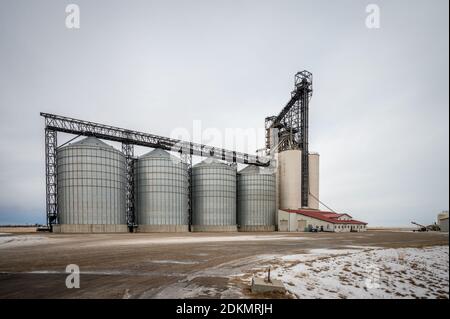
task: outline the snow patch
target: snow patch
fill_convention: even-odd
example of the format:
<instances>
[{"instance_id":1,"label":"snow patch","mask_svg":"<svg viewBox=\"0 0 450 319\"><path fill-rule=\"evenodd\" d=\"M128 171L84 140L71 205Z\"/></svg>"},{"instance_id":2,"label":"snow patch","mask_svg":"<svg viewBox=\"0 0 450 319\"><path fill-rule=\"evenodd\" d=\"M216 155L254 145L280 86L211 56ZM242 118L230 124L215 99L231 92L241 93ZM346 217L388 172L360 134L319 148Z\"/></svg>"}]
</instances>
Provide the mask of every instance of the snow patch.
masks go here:
<instances>
[{"instance_id":1,"label":"snow patch","mask_svg":"<svg viewBox=\"0 0 450 319\"><path fill-rule=\"evenodd\" d=\"M12 248L26 246L35 245L40 244L45 242L48 238L40 236L28 235L22 235L18 236L0 236L0 249L5 248Z\"/></svg>"},{"instance_id":2,"label":"snow patch","mask_svg":"<svg viewBox=\"0 0 450 319\"><path fill-rule=\"evenodd\" d=\"M346 245L339 249L321 248L313 249L309 249L306 253L290 255L285 255L281 257L281 260L286 261L305 261L317 259L318 257L325 256L331 256L346 255L359 252L366 250L381 249L380 247L368 246L362 246Z\"/></svg>"},{"instance_id":3,"label":"snow patch","mask_svg":"<svg viewBox=\"0 0 450 319\"><path fill-rule=\"evenodd\" d=\"M165 299L169 298L180 299L185 299L203 297L212 297L217 295L218 291L215 287L206 287L191 283L186 283L180 282L176 284L171 285L163 289L150 298L159 299ZM148 298L147 294L144 292L139 298L143 299Z\"/></svg>"},{"instance_id":4,"label":"snow patch","mask_svg":"<svg viewBox=\"0 0 450 319\"><path fill-rule=\"evenodd\" d=\"M232 235L228 236L216 236L182 237L151 238L139 238L127 240L111 240L106 242L87 244L83 246L91 246L126 245L134 245L157 244L181 244L204 243L227 242L256 241L268 241L285 240L290 241L309 240L313 240L316 238L306 237L300 237L277 235Z\"/></svg>"},{"instance_id":5,"label":"snow patch","mask_svg":"<svg viewBox=\"0 0 450 319\"><path fill-rule=\"evenodd\" d=\"M200 262L196 261L186 261L168 260L153 260L152 263L165 264L179 264L186 265L197 264Z\"/></svg>"},{"instance_id":6,"label":"snow patch","mask_svg":"<svg viewBox=\"0 0 450 319\"><path fill-rule=\"evenodd\" d=\"M280 279L284 282L287 289L299 298L407 298L449 298L449 246L436 246L436 247L362 250L346 249L341 250L329 249L314 249L307 254L283 256L280 265L275 267L272 271L273 278ZM264 272L259 272L257 276L264 276Z\"/></svg>"}]
</instances>

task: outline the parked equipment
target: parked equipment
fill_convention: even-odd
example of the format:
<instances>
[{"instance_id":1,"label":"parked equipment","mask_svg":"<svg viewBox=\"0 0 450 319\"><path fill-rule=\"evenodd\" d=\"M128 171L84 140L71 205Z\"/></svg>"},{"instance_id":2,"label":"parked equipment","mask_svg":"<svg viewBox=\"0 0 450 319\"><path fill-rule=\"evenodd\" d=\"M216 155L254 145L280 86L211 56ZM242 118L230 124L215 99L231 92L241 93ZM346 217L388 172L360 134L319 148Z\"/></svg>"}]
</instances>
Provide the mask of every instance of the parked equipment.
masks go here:
<instances>
[{"instance_id":1,"label":"parked equipment","mask_svg":"<svg viewBox=\"0 0 450 319\"><path fill-rule=\"evenodd\" d=\"M413 232L427 232L428 230L426 226L419 224L413 221L411 223L419 227L417 228L419 229L414 229Z\"/></svg>"}]
</instances>

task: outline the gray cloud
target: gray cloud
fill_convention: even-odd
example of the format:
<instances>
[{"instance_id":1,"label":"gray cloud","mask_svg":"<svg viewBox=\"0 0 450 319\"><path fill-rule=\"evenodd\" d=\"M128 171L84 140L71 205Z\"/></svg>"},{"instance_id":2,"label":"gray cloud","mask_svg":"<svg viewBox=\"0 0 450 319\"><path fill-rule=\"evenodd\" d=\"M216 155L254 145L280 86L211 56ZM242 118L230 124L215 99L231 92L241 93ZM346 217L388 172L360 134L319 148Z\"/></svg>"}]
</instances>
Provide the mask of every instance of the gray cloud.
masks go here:
<instances>
[{"instance_id":1,"label":"gray cloud","mask_svg":"<svg viewBox=\"0 0 450 319\"><path fill-rule=\"evenodd\" d=\"M424 1L376 1L381 7L381 29L371 31L365 27L365 2L355 1L96 1L40 1L4 0L0 4L0 223L44 221L44 177L43 124L39 111L51 112L169 136L174 128L185 127L191 131L193 120L202 120L202 125L223 131L227 128L258 128L263 126L265 116L277 113L288 100L295 72L305 68L313 72L315 92L311 103L311 148L321 153L321 197L329 205L375 225L406 225L412 220L431 223L439 210L448 209L449 180L448 2L436 0L432 5ZM81 29L67 30L64 24L66 3L78 3L81 10Z\"/></svg>"}]
</instances>

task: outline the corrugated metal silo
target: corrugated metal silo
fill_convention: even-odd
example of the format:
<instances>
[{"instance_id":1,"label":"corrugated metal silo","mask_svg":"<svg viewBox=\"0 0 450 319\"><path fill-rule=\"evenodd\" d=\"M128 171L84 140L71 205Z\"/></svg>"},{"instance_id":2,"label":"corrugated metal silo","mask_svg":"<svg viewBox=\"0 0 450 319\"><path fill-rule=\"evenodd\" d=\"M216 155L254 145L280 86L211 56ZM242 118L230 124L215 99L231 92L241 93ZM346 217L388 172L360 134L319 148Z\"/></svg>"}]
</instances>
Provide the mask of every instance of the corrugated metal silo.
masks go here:
<instances>
[{"instance_id":1,"label":"corrugated metal silo","mask_svg":"<svg viewBox=\"0 0 450 319\"><path fill-rule=\"evenodd\" d=\"M268 169L255 166L248 166L240 171L237 176L237 218L240 231L275 231L276 200L276 177L272 169Z\"/></svg>"},{"instance_id":2,"label":"corrugated metal silo","mask_svg":"<svg viewBox=\"0 0 450 319\"><path fill-rule=\"evenodd\" d=\"M126 217L126 165L125 156L118 150L94 137L88 137L78 142L64 146L57 150L58 208L58 219L59 225L54 226L54 231L59 232L127 232Z\"/></svg>"},{"instance_id":3,"label":"corrugated metal silo","mask_svg":"<svg viewBox=\"0 0 450 319\"><path fill-rule=\"evenodd\" d=\"M189 188L188 169L187 165L178 158L161 149L156 149L139 158L135 165L135 183L136 187L135 192L136 214L139 232L177 232L188 231L188 204Z\"/></svg>"},{"instance_id":4,"label":"corrugated metal silo","mask_svg":"<svg viewBox=\"0 0 450 319\"><path fill-rule=\"evenodd\" d=\"M193 212L193 231L237 231L236 218L236 166L226 164L214 159L207 159L202 162L194 166L192 170L192 190Z\"/></svg>"}]
</instances>

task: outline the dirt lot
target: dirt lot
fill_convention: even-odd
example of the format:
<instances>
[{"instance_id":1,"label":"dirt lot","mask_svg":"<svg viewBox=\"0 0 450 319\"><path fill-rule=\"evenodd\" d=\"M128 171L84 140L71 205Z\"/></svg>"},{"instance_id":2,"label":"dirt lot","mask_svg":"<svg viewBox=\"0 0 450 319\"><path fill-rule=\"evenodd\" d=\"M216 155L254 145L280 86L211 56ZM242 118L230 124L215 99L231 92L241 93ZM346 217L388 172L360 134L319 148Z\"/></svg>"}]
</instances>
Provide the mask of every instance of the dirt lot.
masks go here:
<instances>
[{"instance_id":1,"label":"dirt lot","mask_svg":"<svg viewBox=\"0 0 450 319\"><path fill-rule=\"evenodd\" d=\"M351 247L371 247L392 248L421 247L448 245L448 234L377 231L371 231L364 233L234 233L225 234L199 233L177 234L85 234L75 235L69 234L0 234L0 298L226 298L253 297L244 283L236 278L250 276L255 268L266 266L268 260L272 261L285 255L304 254L310 250L325 249L347 249ZM68 289L64 283L68 274L64 271L69 264L79 265L81 273L79 289Z\"/></svg>"}]
</instances>

